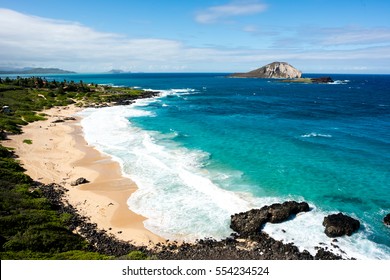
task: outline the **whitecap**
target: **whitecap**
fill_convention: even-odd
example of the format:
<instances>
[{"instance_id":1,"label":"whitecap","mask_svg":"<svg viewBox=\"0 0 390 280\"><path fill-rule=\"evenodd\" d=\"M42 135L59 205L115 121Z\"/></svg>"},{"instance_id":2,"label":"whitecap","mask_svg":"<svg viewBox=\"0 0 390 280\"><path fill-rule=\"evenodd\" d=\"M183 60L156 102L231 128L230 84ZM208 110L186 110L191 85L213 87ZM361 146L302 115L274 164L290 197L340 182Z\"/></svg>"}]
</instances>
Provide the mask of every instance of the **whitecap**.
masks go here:
<instances>
[{"instance_id":1,"label":"whitecap","mask_svg":"<svg viewBox=\"0 0 390 280\"><path fill-rule=\"evenodd\" d=\"M348 83L351 81L349 80L336 80L334 81L326 84L332 84L336 85L341 84L343 85Z\"/></svg>"},{"instance_id":2,"label":"whitecap","mask_svg":"<svg viewBox=\"0 0 390 280\"><path fill-rule=\"evenodd\" d=\"M330 134L324 134L312 132L312 133L305 134L300 136L300 137L304 138L319 137L327 138L331 138L334 137Z\"/></svg>"}]
</instances>

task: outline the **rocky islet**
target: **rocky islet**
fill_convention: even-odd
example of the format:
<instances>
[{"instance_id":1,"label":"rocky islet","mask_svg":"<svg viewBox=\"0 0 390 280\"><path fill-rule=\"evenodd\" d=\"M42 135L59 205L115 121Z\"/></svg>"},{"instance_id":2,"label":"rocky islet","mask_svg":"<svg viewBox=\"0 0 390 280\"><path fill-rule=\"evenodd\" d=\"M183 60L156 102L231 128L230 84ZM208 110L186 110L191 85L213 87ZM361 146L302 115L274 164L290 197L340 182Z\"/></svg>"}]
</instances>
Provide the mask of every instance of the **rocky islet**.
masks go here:
<instances>
[{"instance_id":1,"label":"rocky islet","mask_svg":"<svg viewBox=\"0 0 390 280\"><path fill-rule=\"evenodd\" d=\"M302 72L289 64L290 63L284 62L273 62L252 71L245 73L235 73L230 75L230 77L239 78L260 78L281 79L293 79L302 77Z\"/></svg>"}]
</instances>

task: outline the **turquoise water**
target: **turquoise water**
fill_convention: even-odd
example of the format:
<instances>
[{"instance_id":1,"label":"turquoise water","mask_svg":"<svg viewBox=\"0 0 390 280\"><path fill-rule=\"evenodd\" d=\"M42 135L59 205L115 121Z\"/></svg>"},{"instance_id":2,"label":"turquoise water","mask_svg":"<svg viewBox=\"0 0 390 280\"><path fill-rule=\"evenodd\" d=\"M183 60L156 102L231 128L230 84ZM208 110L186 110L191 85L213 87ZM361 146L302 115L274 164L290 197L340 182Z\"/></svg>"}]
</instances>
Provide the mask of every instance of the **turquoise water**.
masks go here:
<instances>
[{"instance_id":1,"label":"turquoise water","mask_svg":"<svg viewBox=\"0 0 390 280\"><path fill-rule=\"evenodd\" d=\"M117 75L86 75L72 76L77 80L162 90L162 97L139 101L131 106L85 110L83 125L87 141L120 161L125 172L135 180L140 189L129 199L129 208L149 218L144 225L167 238L195 239L209 236L220 238L230 235L229 220L231 214L285 199L307 200L313 208L312 212L280 225L267 225L265 230L275 237L312 251L321 243L329 245L332 240L323 234L322 220L325 215L341 211L359 219L362 224L360 231L352 236L341 238L338 244L347 255L359 258L390 258L390 229L382 224L383 217L390 211L389 173L390 151L390 75L331 75L336 83L319 85L282 83L278 81L250 79L230 79L221 74L121 74Z\"/></svg>"}]
</instances>

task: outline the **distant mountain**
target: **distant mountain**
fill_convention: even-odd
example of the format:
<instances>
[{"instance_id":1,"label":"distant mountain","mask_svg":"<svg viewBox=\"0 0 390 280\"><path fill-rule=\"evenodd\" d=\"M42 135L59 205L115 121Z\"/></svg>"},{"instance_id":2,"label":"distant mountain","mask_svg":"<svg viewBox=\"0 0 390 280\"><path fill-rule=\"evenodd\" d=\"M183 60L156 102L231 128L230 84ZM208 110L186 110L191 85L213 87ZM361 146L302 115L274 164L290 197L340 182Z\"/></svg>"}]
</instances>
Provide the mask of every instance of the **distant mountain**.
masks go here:
<instances>
[{"instance_id":1,"label":"distant mountain","mask_svg":"<svg viewBox=\"0 0 390 280\"><path fill-rule=\"evenodd\" d=\"M57 68L25 68L21 69L11 68L7 68L1 69L0 67L0 74L67 74L76 73L76 72L64 70Z\"/></svg>"},{"instance_id":2,"label":"distant mountain","mask_svg":"<svg viewBox=\"0 0 390 280\"><path fill-rule=\"evenodd\" d=\"M129 73L130 73L130 72L118 69L113 69L109 71L106 73L114 74Z\"/></svg>"},{"instance_id":3,"label":"distant mountain","mask_svg":"<svg viewBox=\"0 0 390 280\"><path fill-rule=\"evenodd\" d=\"M255 70L245 73L237 73L230 75L230 77L245 78L267 78L282 79L280 78L288 79L301 78L302 72L285 62L273 62Z\"/></svg>"}]
</instances>

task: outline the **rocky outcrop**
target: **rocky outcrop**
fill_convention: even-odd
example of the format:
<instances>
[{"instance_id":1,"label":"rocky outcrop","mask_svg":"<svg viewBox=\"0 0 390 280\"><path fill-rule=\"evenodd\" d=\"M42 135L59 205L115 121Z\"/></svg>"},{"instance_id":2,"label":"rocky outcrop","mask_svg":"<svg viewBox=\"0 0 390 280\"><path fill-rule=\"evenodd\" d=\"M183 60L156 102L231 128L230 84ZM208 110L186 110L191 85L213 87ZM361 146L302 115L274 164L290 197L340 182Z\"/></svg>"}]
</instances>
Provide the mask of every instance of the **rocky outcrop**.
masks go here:
<instances>
[{"instance_id":1,"label":"rocky outcrop","mask_svg":"<svg viewBox=\"0 0 390 280\"><path fill-rule=\"evenodd\" d=\"M77 185L89 183L90 182L86 179L82 177L81 177L76 180L72 182L71 181L71 186L77 186Z\"/></svg>"},{"instance_id":2,"label":"rocky outcrop","mask_svg":"<svg viewBox=\"0 0 390 280\"><path fill-rule=\"evenodd\" d=\"M230 77L245 78L258 78L281 79L293 79L302 77L302 72L285 62L273 62L262 67L258 69L245 73L237 73L230 75Z\"/></svg>"},{"instance_id":3,"label":"rocky outcrop","mask_svg":"<svg viewBox=\"0 0 390 280\"><path fill-rule=\"evenodd\" d=\"M317 78L311 78L311 82L314 83L332 83L334 82L332 78L330 77L321 77Z\"/></svg>"},{"instance_id":4,"label":"rocky outcrop","mask_svg":"<svg viewBox=\"0 0 390 280\"><path fill-rule=\"evenodd\" d=\"M57 119L53 121L51 122L53 123L61 123L66 122L62 119Z\"/></svg>"},{"instance_id":5,"label":"rocky outcrop","mask_svg":"<svg viewBox=\"0 0 390 280\"><path fill-rule=\"evenodd\" d=\"M383 221L385 225L390 226L390 213L385 216Z\"/></svg>"},{"instance_id":6,"label":"rocky outcrop","mask_svg":"<svg viewBox=\"0 0 390 280\"><path fill-rule=\"evenodd\" d=\"M315 259L318 260L341 260L342 258L342 257L333 253L322 248L320 248L317 252L315 256Z\"/></svg>"},{"instance_id":7,"label":"rocky outcrop","mask_svg":"<svg viewBox=\"0 0 390 280\"><path fill-rule=\"evenodd\" d=\"M349 236L360 228L360 222L357 220L341 213L337 213L339 214L333 214L328 216L324 218L323 222L323 226L325 226L325 234L329 237L337 237L345 235Z\"/></svg>"},{"instance_id":8,"label":"rocky outcrop","mask_svg":"<svg viewBox=\"0 0 390 280\"><path fill-rule=\"evenodd\" d=\"M295 215L301 212L306 212L310 210L309 205L305 202L288 201L281 204L277 203L270 206L265 206L260 209L253 209L249 211L236 214L231 216L231 223L230 228L238 233L243 236L247 236L259 233L265 223L269 222L274 223L279 223L284 221L288 219L291 215Z\"/></svg>"},{"instance_id":9,"label":"rocky outcrop","mask_svg":"<svg viewBox=\"0 0 390 280\"><path fill-rule=\"evenodd\" d=\"M235 238L235 237L230 238L220 241L209 239L200 240L194 244L188 243L184 243L180 245L170 244L159 244L154 250L158 250L155 254L159 260L239 260L311 260L316 259L309 252L305 250L302 253L294 244L285 244L272 238L263 232L250 239Z\"/></svg>"}]
</instances>

